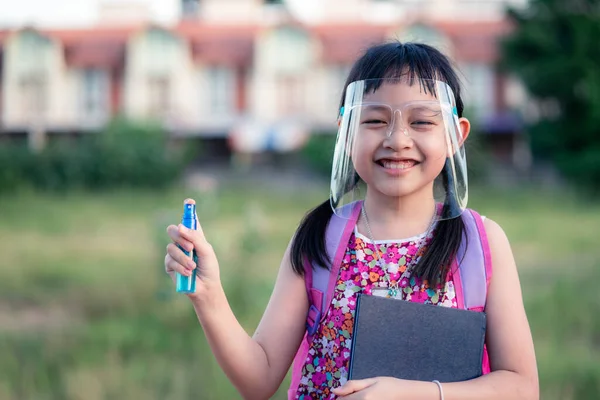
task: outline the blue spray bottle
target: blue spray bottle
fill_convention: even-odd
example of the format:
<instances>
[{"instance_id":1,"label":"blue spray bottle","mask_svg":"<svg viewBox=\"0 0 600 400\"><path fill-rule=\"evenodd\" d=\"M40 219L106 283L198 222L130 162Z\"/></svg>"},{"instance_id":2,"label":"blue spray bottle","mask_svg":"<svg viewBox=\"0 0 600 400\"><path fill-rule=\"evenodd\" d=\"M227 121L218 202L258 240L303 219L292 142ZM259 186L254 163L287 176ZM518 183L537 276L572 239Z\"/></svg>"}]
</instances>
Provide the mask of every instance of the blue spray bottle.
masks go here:
<instances>
[{"instance_id":1,"label":"blue spray bottle","mask_svg":"<svg viewBox=\"0 0 600 400\"><path fill-rule=\"evenodd\" d=\"M191 276L186 276L176 273L176 290L180 293L195 293L196 282L197 268L192 271ZM195 201L191 199L186 199L184 202L184 210L181 222L187 228L195 230L197 229L196 209ZM197 257L194 249L190 252L178 246L188 257L192 258L195 263L197 263Z\"/></svg>"}]
</instances>

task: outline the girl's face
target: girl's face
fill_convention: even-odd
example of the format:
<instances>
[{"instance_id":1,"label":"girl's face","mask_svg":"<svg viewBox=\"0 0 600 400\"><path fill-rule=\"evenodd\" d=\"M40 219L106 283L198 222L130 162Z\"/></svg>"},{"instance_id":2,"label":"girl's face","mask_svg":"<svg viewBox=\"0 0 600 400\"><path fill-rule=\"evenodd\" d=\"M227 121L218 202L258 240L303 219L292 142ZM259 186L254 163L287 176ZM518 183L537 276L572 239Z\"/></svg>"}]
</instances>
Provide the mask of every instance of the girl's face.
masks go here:
<instances>
[{"instance_id":1,"label":"girl's face","mask_svg":"<svg viewBox=\"0 0 600 400\"><path fill-rule=\"evenodd\" d=\"M375 92L364 95L357 122L358 126L352 148L352 160L356 171L369 188L389 197L402 197L428 187L432 187L435 179L443 169L446 157L450 155L443 112L448 113L432 93L424 91L418 83L411 85L404 81L400 82L385 82ZM461 118L459 122L463 142L468 132L468 120Z\"/></svg>"}]
</instances>

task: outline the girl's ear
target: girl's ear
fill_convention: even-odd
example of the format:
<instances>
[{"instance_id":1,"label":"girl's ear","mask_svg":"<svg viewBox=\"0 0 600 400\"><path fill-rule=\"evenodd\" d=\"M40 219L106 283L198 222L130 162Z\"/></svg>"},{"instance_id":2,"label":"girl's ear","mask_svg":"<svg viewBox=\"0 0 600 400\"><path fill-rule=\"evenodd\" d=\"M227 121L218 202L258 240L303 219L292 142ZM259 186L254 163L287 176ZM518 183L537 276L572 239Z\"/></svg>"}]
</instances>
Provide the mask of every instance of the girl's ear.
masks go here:
<instances>
[{"instance_id":1,"label":"girl's ear","mask_svg":"<svg viewBox=\"0 0 600 400\"><path fill-rule=\"evenodd\" d=\"M465 141L469 135L471 126L470 122L467 118L463 117L462 116L459 120L459 127L461 135L460 141L459 143L459 147L463 146L463 145Z\"/></svg>"},{"instance_id":2,"label":"girl's ear","mask_svg":"<svg viewBox=\"0 0 600 400\"><path fill-rule=\"evenodd\" d=\"M469 135L471 125L468 119L464 117L458 118L455 115L455 123L458 122L458 128L459 132L455 132L458 137L451 139L447 138L447 157L453 157L458 149L462 147L465 141ZM452 140L457 139L456 145Z\"/></svg>"}]
</instances>

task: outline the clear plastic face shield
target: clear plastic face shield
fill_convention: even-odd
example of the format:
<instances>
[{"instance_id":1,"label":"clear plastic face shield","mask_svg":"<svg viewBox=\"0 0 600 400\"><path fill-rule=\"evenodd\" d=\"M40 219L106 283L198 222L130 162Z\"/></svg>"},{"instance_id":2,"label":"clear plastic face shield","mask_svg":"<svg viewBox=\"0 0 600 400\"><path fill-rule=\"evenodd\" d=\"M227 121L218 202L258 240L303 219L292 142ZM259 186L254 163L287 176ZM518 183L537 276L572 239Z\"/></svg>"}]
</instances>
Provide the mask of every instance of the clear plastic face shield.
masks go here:
<instances>
[{"instance_id":1,"label":"clear plastic face shield","mask_svg":"<svg viewBox=\"0 0 600 400\"><path fill-rule=\"evenodd\" d=\"M468 200L466 161L462 134L456 109L454 94L449 86L442 81L414 79L411 83L407 78L395 79L379 79L356 81L348 85L334 152L330 190L331 204L335 214L349 219L352 211L351 203L367 198L367 188L390 198L397 198L400 203L403 196L423 189L438 206L438 219L451 219L460 216L466 206Z\"/></svg>"}]
</instances>

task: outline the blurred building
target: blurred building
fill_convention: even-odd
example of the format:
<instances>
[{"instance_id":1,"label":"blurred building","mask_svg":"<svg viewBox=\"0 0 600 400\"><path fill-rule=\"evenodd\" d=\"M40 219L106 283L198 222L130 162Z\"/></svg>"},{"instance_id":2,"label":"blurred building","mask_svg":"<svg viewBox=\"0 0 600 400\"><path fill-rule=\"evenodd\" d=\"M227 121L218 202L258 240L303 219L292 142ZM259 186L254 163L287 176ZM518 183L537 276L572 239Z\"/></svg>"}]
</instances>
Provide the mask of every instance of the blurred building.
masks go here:
<instances>
[{"instance_id":1,"label":"blurred building","mask_svg":"<svg viewBox=\"0 0 600 400\"><path fill-rule=\"evenodd\" d=\"M496 66L499 56L498 40L511 29L504 15L505 4L523 5L524 1L423 0L302 0L281 2L274 0L181 0L181 19L171 26L159 26L148 22L148 11L138 5L125 2L103 7L98 25L84 29L46 30L30 27L0 32L0 131L5 134L41 129L48 132L81 132L98 130L118 112L134 118L158 118L173 135L212 137L232 137L239 146L260 142L281 147L294 147L301 132L333 132L343 83L350 66L367 45L390 38L424 41L435 45L453 58L462 72L466 89L465 99L470 115L483 131L496 135L504 133L513 134L518 127L512 110L524 102L523 91L517 81L500 73Z\"/></svg>"}]
</instances>

